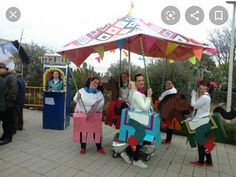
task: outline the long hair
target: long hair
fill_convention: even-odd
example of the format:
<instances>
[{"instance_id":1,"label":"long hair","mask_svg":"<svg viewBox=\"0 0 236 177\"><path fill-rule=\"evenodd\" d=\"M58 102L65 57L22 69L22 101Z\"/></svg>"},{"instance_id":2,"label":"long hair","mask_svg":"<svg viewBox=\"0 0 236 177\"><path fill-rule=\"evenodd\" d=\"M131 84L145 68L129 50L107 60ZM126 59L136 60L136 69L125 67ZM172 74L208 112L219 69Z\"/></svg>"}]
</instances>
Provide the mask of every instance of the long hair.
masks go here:
<instances>
[{"instance_id":1,"label":"long hair","mask_svg":"<svg viewBox=\"0 0 236 177\"><path fill-rule=\"evenodd\" d=\"M99 80L100 83L99 84L97 88L97 90L98 90L102 92L103 92L104 89L103 88L101 84L100 85L101 82L99 78L97 77L91 77L87 79L85 85L85 87L89 88L90 84L90 82L91 82L95 80Z\"/></svg>"},{"instance_id":2,"label":"long hair","mask_svg":"<svg viewBox=\"0 0 236 177\"><path fill-rule=\"evenodd\" d=\"M211 96L215 90L217 86L217 84L215 82L211 81L207 81L202 78L201 78L197 80L197 86L200 87L198 86L202 85L207 87L207 91Z\"/></svg>"},{"instance_id":3,"label":"long hair","mask_svg":"<svg viewBox=\"0 0 236 177\"><path fill-rule=\"evenodd\" d=\"M120 87L123 87L122 76L123 75L127 75L125 76L129 77L129 74L126 72L122 72L120 75ZM128 79L128 83L129 85L129 81Z\"/></svg>"},{"instance_id":4,"label":"long hair","mask_svg":"<svg viewBox=\"0 0 236 177\"><path fill-rule=\"evenodd\" d=\"M54 79L53 74L55 72L57 72L59 74L59 78L58 76L59 80L62 80L61 74L58 70L54 70L50 73L52 73L51 78L52 81Z\"/></svg>"}]
</instances>

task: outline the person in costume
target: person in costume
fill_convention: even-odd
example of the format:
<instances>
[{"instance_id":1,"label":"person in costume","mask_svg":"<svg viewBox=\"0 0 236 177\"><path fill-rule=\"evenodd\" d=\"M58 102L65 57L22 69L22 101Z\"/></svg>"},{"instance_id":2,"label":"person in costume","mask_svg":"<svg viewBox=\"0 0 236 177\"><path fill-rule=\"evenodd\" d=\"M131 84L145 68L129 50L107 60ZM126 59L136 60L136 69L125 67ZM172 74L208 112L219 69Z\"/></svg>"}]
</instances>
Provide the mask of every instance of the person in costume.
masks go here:
<instances>
[{"instance_id":1,"label":"person in costume","mask_svg":"<svg viewBox=\"0 0 236 177\"><path fill-rule=\"evenodd\" d=\"M144 126L144 125L135 120L131 118L129 120L129 125L135 128L135 132L134 136L129 137L128 142L129 146L127 147L126 152L121 152L121 156L127 163L131 164L131 162L128 156L132 156L133 160L133 164L142 168L147 168L148 166L143 161L139 159L140 148L143 143L143 139L145 135ZM152 90L150 89L147 90L147 96L145 95L144 86L145 85L144 76L141 74L137 74L136 73L135 78L136 89L133 90L130 96L130 107L135 111L137 111L148 112L151 106L151 102Z\"/></svg>"},{"instance_id":2,"label":"person in costume","mask_svg":"<svg viewBox=\"0 0 236 177\"><path fill-rule=\"evenodd\" d=\"M129 85L129 77L128 73L124 72L123 71L120 75L120 79L119 94L118 101L116 103L115 108L115 112L117 115L121 115L121 113L122 109L130 107L129 106L129 94L131 87Z\"/></svg>"},{"instance_id":3,"label":"person in costume","mask_svg":"<svg viewBox=\"0 0 236 177\"><path fill-rule=\"evenodd\" d=\"M120 75L120 79L119 86L117 83L117 86L118 87L113 88L109 88L110 87L112 86L110 85L107 87L108 86L104 86L108 88L114 92L116 94L112 94L112 97L108 104L108 109L106 113L106 117L105 124L111 126L115 125L113 126L117 129L121 128L120 127L120 122L122 110L129 107L129 95L131 91L132 88L130 83L129 82L129 74L126 72L122 72ZM116 89L117 88L117 91L116 93ZM114 95L114 98L113 96Z\"/></svg>"},{"instance_id":4,"label":"person in costume","mask_svg":"<svg viewBox=\"0 0 236 177\"><path fill-rule=\"evenodd\" d=\"M123 101L127 103L129 103L129 92L130 88L129 83L129 74L125 72L122 72L120 76L120 84L119 93L119 97L118 99Z\"/></svg>"},{"instance_id":5,"label":"person in costume","mask_svg":"<svg viewBox=\"0 0 236 177\"><path fill-rule=\"evenodd\" d=\"M159 98L159 101L161 101L166 95L173 94L177 93L177 91L175 87L174 86L173 82L171 80L167 80L166 83L166 89L161 95Z\"/></svg>"},{"instance_id":6,"label":"person in costume","mask_svg":"<svg viewBox=\"0 0 236 177\"><path fill-rule=\"evenodd\" d=\"M174 128L173 124L174 124L172 120L164 120L164 124L166 128L166 138L162 140L162 144L170 144L172 139L173 129ZM166 89L161 95L159 98L159 102L166 96L172 94L176 94L177 92L176 88L174 86L173 82L171 80L167 80L166 83Z\"/></svg>"},{"instance_id":7,"label":"person in costume","mask_svg":"<svg viewBox=\"0 0 236 177\"><path fill-rule=\"evenodd\" d=\"M104 97L101 91L100 84L100 80L96 77L92 77L94 78L89 78L86 82L85 87L80 89L76 94L73 99L76 104L75 108L75 112L84 113L88 113L88 116L90 116L89 113L92 112L102 113L102 111L104 104ZM86 143L84 143L82 142L82 138L80 138L81 147L80 154L82 154L82 155L86 153ZM101 141L100 139L100 143L96 143L97 151L101 154L105 154L105 152L101 145Z\"/></svg>"},{"instance_id":8,"label":"person in costume","mask_svg":"<svg viewBox=\"0 0 236 177\"><path fill-rule=\"evenodd\" d=\"M64 87L63 80L61 78L61 76L59 72L60 71L54 70L53 72L52 79L48 81L48 90L55 91L59 91L63 90L63 85Z\"/></svg>"},{"instance_id":9,"label":"person in costume","mask_svg":"<svg viewBox=\"0 0 236 177\"><path fill-rule=\"evenodd\" d=\"M191 163L196 166L202 167L205 163L208 166L213 166L211 154L211 150L214 148L215 144L212 140L207 140L206 136L207 134L211 129L211 125L209 124L210 118L209 119L210 114L210 110L211 98L208 92L207 91L208 87L202 82L201 84L200 82L198 94L193 90L191 94L192 96L191 101L191 105L194 107L195 111L193 117L191 117L189 121L189 125L191 129L196 131L196 134L195 139L197 143L198 151L198 160L196 161L192 161ZM206 157L206 162L205 160Z\"/></svg>"}]
</instances>

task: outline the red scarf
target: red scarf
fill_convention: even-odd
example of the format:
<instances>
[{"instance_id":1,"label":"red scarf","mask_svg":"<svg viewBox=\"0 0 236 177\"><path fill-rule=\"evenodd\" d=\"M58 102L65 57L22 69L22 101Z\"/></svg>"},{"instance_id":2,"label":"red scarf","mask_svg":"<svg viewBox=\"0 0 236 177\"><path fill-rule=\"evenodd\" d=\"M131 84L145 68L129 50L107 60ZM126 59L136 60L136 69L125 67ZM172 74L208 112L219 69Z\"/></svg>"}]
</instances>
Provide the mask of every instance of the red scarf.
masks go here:
<instances>
[{"instance_id":1,"label":"red scarf","mask_svg":"<svg viewBox=\"0 0 236 177\"><path fill-rule=\"evenodd\" d=\"M137 88L137 91L144 95L145 95L145 90L142 88Z\"/></svg>"}]
</instances>

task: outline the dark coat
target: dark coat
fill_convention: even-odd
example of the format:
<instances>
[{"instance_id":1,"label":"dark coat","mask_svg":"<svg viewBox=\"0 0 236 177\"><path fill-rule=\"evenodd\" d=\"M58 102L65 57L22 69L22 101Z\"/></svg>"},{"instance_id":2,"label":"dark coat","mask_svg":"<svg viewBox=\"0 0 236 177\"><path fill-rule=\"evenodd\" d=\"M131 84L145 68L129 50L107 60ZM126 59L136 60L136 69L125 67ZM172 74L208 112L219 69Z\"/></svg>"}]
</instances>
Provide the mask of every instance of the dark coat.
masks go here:
<instances>
[{"instance_id":1,"label":"dark coat","mask_svg":"<svg viewBox=\"0 0 236 177\"><path fill-rule=\"evenodd\" d=\"M6 111L5 110L5 105L6 107L5 102L4 92L5 90L5 81L3 77L1 75L0 77L0 112Z\"/></svg>"},{"instance_id":2,"label":"dark coat","mask_svg":"<svg viewBox=\"0 0 236 177\"><path fill-rule=\"evenodd\" d=\"M18 95L16 101L17 106L23 107L24 106L25 98L25 81L23 77L21 76L23 75L17 75L18 90L19 88Z\"/></svg>"},{"instance_id":3,"label":"dark coat","mask_svg":"<svg viewBox=\"0 0 236 177\"><path fill-rule=\"evenodd\" d=\"M4 94L5 94L6 107L15 107L16 105L16 99L18 95L18 85L17 81L16 74L11 72L8 72L3 76L5 80L5 90Z\"/></svg>"}]
</instances>

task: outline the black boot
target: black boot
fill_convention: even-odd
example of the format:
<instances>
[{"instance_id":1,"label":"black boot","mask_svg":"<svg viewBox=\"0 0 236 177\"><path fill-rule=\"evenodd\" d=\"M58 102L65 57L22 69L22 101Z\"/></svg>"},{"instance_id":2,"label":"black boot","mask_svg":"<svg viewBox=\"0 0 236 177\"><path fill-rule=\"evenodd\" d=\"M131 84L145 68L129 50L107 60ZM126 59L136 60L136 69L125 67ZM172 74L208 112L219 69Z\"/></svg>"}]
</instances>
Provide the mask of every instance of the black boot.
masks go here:
<instances>
[{"instance_id":1,"label":"black boot","mask_svg":"<svg viewBox=\"0 0 236 177\"><path fill-rule=\"evenodd\" d=\"M12 139L10 138L6 139L4 139L0 141L0 145L4 145L9 143L12 142Z\"/></svg>"}]
</instances>

